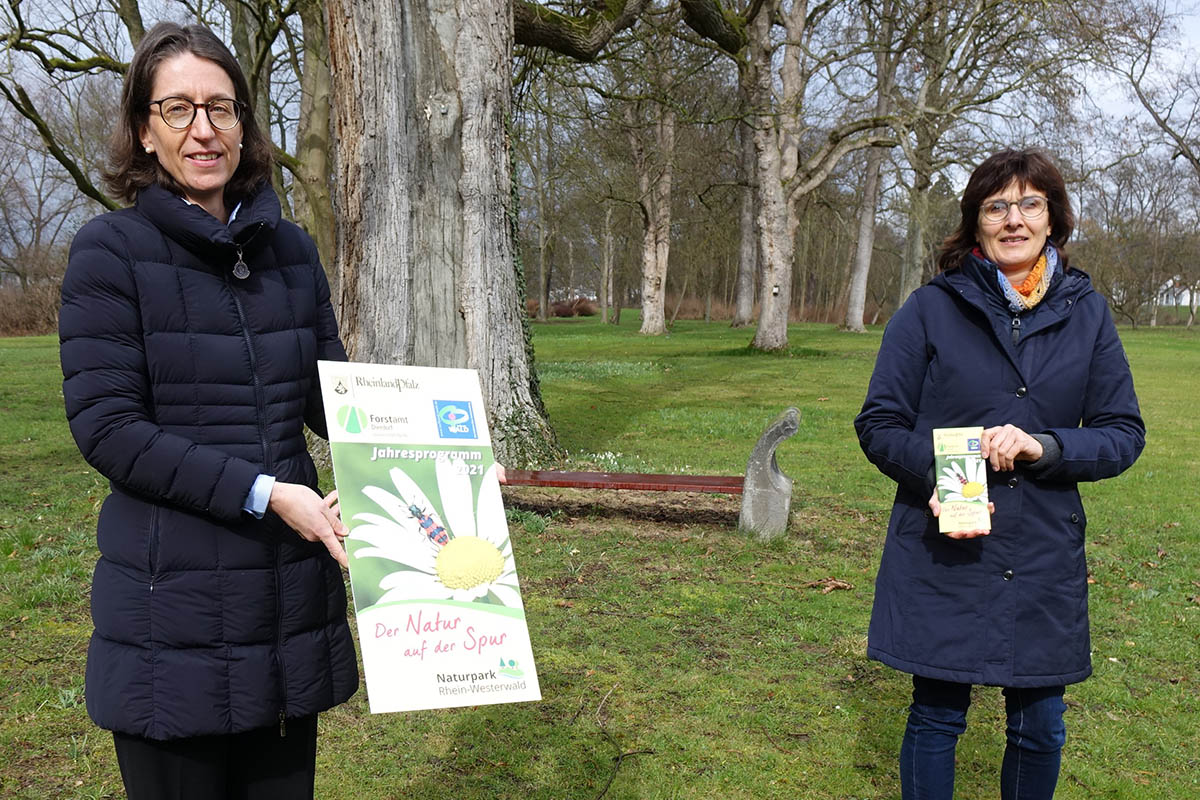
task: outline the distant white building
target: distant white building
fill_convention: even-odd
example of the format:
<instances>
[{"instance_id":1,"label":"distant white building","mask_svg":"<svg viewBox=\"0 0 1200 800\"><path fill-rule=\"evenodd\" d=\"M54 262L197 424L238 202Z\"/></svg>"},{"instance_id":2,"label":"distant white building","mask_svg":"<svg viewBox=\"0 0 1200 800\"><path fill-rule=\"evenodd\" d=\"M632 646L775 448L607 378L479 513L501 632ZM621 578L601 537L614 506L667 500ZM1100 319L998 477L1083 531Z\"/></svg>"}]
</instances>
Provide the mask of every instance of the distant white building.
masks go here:
<instances>
[{"instance_id":1,"label":"distant white building","mask_svg":"<svg viewBox=\"0 0 1200 800\"><path fill-rule=\"evenodd\" d=\"M1174 276L1159 286L1157 302L1159 306L1184 307L1193 307L1193 297L1196 292L1195 285L1184 282L1180 276Z\"/></svg>"}]
</instances>

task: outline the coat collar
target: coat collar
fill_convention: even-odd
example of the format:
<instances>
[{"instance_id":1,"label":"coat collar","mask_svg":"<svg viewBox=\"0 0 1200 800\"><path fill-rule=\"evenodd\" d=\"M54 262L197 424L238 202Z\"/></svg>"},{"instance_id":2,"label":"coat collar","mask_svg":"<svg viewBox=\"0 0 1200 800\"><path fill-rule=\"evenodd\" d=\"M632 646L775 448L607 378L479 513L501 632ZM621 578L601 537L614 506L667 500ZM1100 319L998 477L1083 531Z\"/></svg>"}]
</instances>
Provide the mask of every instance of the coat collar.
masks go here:
<instances>
[{"instance_id":1,"label":"coat collar","mask_svg":"<svg viewBox=\"0 0 1200 800\"><path fill-rule=\"evenodd\" d=\"M136 206L138 211L145 216L166 235L197 254L226 253L239 248L249 248L260 232L273 232L280 221L281 209L278 199L270 185L264 182L256 191L242 201L241 209L233 222L226 226L198 205L190 205L180 197L156 183L139 191ZM259 242L269 239L269 235L259 238Z\"/></svg>"},{"instance_id":2,"label":"coat collar","mask_svg":"<svg viewBox=\"0 0 1200 800\"><path fill-rule=\"evenodd\" d=\"M961 267L938 274L929 282L954 296L959 296L969 304L990 317L1001 317L1007 325L1013 316L1003 295L996 284L993 265L971 254L966 258ZM1081 296L1093 291L1090 278L1085 272L1069 267L1054 279L1043 301L1032 309L1021 313L1023 335L1028 335L1056 322L1069 314Z\"/></svg>"}]
</instances>

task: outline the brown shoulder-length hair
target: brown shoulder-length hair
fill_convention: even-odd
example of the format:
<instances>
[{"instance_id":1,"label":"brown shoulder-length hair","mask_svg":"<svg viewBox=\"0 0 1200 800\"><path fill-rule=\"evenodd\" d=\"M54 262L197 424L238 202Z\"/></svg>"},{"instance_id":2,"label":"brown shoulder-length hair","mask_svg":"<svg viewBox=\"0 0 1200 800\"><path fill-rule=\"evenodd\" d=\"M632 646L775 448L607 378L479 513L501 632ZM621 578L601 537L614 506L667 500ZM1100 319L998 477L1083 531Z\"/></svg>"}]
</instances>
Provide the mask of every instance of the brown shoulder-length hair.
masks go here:
<instances>
[{"instance_id":1,"label":"brown shoulder-length hair","mask_svg":"<svg viewBox=\"0 0 1200 800\"><path fill-rule=\"evenodd\" d=\"M1059 249L1063 270L1067 265L1067 255L1064 251L1065 245L1073 231L1075 220L1062 175L1048 152L1039 147L1020 150L1008 149L995 153L980 164L971 175L960 202L961 220L959 226L943 243L938 259L938 268L942 271L959 267L972 250L978 247L977 234L980 211L983 201L991 195L1001 192L1013 181L1024 187L1040 190L1047 195L1051 230L1049 241Z\"/></svg>"},{"instance_id":2,"label":"brown shoulder-length hair","mask_svg":"<svg viewBox=\"0 0 1200 800\"><path fill-rule=\"evenodd\" d=\"M248 83L237 60L221 40L207 27L200 25L181 26L171 22L160 22L144 35L135 52L126 74L121 95L120 116L110 142L108 166L102 176L111 193L127 202L134 202L139 190L156 183L177 194L184 195L184 190L160 164L156 156L145 152L141 142L141 132L149 121L151 95L157 69L165 60L187 53L213 62L223 69L233 83L237 100L244 105L241 123L243 131L241 156L238 167L224 190L227 203L240 201L271 174L273 154L271 143L259 127L253 113Z\"/></svg>"}]
</instances>

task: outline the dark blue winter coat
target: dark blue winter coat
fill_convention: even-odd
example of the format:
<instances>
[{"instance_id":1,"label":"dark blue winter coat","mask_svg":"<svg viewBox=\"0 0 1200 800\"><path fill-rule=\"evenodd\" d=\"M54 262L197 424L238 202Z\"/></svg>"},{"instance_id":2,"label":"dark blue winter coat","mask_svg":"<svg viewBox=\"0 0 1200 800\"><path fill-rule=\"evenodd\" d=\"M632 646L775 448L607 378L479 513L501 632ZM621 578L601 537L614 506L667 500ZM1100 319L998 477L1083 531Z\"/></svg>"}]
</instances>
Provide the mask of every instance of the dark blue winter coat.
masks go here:
<instances>
[{"instance_id":1,"label":"dark blue winter coat","mask_svg":"<svg viewBox=\"0 0 1200 800\"><path fill-rule=\"evenodd\" d=\"M1053 282L1041 304L1016 316L1010 312L996 283L996 269L972 255L961 268L941 274L911 295L886 328L864 406L854 423L866 456L898 485L878 574L867 656L912 674L957 682L1022 687L1076 683L1091 674L1085 554L1085 516L1076 483L1115 476L1133 464L1144 444L1144 430L1128 364L1104 298L1093 290L1088 275L1073 268ZM1031 434L1049 434L1061 449L1061 458L998 474L988 467L988 492L995 506L990 535L965 541L942 536L927 505L934 491L931 428L997 425L1010 423Z\"/></svg>"},{"instance_id":2,"label":"dark blue winter coat","mask_svg":"<svg viewBox=\"0 0 1200 800\"><path fill-rule=\"evenodd\" d=\"M271 513L259 521L241 509L259 472L317 489L317 475L304 443L304 423L323 435L325 430L316 366L317 359L345 359L314 243L298 227L280 219L280 205L269 185L245 201L230 226L155 185L141 192L135 207L103 215L86 224L74 239L62 292L60 336L66 410L73 436L87 461L110 480L111 492L100 511L97 534L100 553L92 588L93 633L88 654L85 695L90 716L103 728L158 739L239 732L328 709L352 696L358 681L341 570L322 544L305 542ZM242 281L231 274L240 254L251 273Z\"/></svg>"}]
</instances>

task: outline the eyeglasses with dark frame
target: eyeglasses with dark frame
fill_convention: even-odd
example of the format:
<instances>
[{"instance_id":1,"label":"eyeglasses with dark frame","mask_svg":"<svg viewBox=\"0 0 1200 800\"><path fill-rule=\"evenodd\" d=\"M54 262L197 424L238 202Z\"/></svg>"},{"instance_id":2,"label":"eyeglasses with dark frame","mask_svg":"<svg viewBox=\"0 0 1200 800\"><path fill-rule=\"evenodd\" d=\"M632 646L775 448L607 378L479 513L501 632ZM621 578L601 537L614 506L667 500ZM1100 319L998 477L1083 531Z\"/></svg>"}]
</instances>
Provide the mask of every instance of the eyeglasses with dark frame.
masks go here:
<instances>
[{"instance_id":1,"label":"eyeglasses with dark frame","mask_svg":"<svg viewBox=\"0 0 1200 800\"><path fill-rule=\"evenodd\" d=\"M1047 198L1039 195L1030 195L1013 202L1002 199L996 199L985 202L981 207L981 212L984 218L992 222L1002 221L1008 218L1010 207L1016 205L1022 216L1026 219L1037 219L1047 212L1049 202Z\"/></svg>"},{"instance_id":2,"label":"eyeglasses with dark frame","mask_svg":"<svg viewBox=\"0 0 1200 800\"><path fill-rule=\"evenodd\" d=\"M161 118L169 127L180 130L188 128L194 121L199 108L203 108L211 125L214 129L223 131L233 129L241 121L243 106L239 101L231 98L217 98L204 103L196 103L186 98L173 96L149 102L150 106L158 105Z\"/></svg>"}]
</instances>

